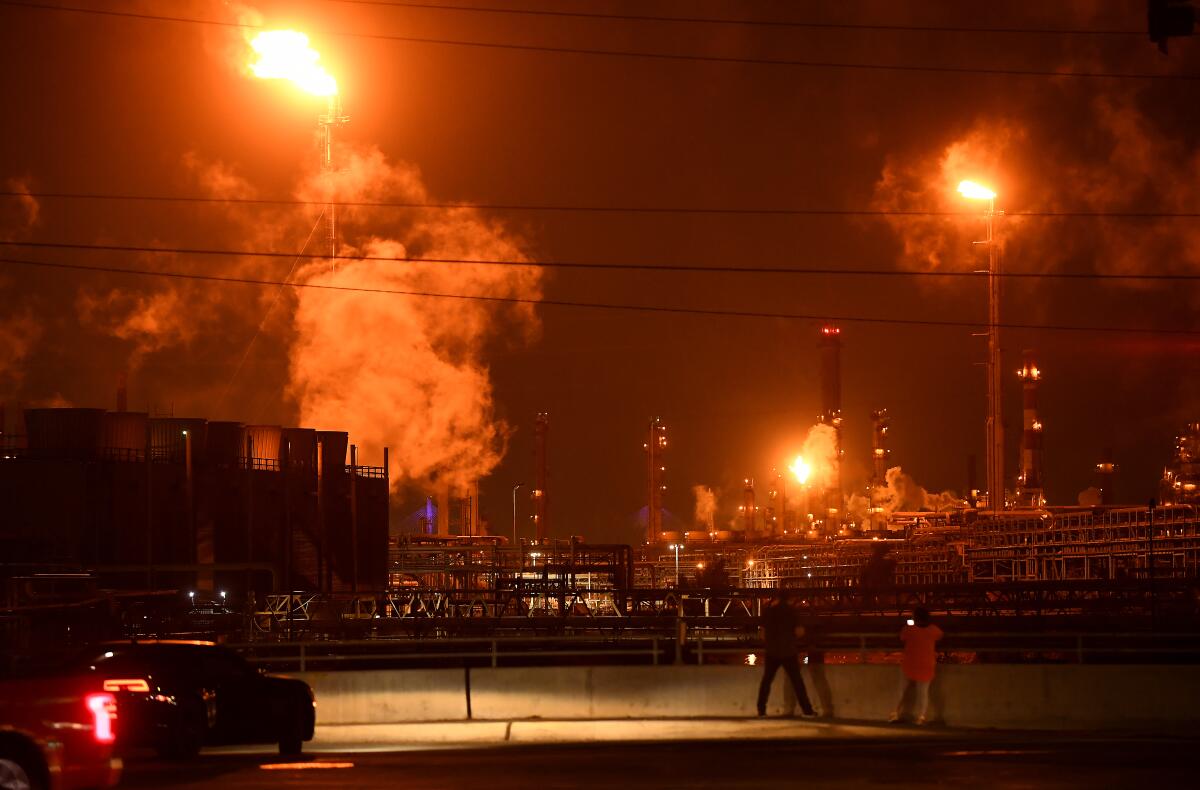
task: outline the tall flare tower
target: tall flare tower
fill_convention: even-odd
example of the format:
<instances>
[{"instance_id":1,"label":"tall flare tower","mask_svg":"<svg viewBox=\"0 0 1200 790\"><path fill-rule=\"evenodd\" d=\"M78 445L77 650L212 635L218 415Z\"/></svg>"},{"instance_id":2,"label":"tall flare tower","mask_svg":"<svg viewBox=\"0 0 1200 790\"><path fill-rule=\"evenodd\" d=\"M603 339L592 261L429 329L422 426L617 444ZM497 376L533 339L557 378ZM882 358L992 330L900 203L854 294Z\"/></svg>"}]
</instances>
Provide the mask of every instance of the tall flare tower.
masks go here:
<instances>
[{"instance_id":1,"label":"tall flare tower","mask_svg":"<svg viewBox=\"0 0 1200 790\"><path fill-rule=\"evenodd\" d=\"M839 327L832 325L821 326L818 337L818 345L820 361L821 411L819 421L834 428L836 447L834 469L823 495L822 515L828 531L836 531L836 526L842 519L843 498L841 472L842 449L841 432L842 425L840 363L841 344Z\"/></svg>"},{"instance_id":2,"label":"tall flare tower","mask_svg":"<svg viewBox=\"0 0 1200 790\"><path fill-rule=\"evenodd\" d=\"M249 44L258 56L258 61L250 65L250 71L259 78L287 80L307 94L325 98L327 102L326 112L318 117L318 124L322 134L321 162L329 197L325 208L326 232L331 269L336 270L337 246L336 203L334 193L333 137L335 128L346 124L349 119L343 112L337 82L319 63L320 54L309 46L309 38L303 33L291 30L274 30L260 32Z\"/></svg>"}]
</instances>

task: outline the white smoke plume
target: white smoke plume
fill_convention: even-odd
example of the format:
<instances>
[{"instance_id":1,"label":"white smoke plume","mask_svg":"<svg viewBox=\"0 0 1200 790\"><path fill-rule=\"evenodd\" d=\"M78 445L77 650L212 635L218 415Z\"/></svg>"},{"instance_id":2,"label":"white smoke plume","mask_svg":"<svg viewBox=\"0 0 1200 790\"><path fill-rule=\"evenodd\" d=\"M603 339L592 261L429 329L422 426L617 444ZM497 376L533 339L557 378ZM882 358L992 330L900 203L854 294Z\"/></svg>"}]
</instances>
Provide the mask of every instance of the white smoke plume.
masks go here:
<instances>
[{"instance_id":1,"label":"white smoke plume","mask_svg":"<svg viewBox=\"0 0 1200 790\"><path fill-rule=\"evenodd\" d=\"M296 292L295 339L290 350L290 388L304 425L346 428L368 452L381 455L383 446L391 447L393 479L466 487L490 472L502 458L510 428L494 416L491 385L482 352L486 343L500 339L533 337L538 326L532 305L499 303L459 298L439 298L300 289ZM347 212L342 225L348 244L335 272L326 260L306 263L297 279L315 285L536 300L541 295L540 272L537 268L421 262L421 258L524 261L519 243L471 208L420 212L405 224L388 224L364 211ZM399 200L418 203L431 200L414 167L389 164L377 149L342 152L346 167L335 176L334 192L341 201ZM317 175L300 185L301 198L320 200L324 177Z\"/></svg>"},{"instance_id":2,"label":"white smoke plume","mask_svg":"<svg viewBox=\"0 0 1200 790\"><path fill-rule=\"evenodd\" d=\"M338 210L339 261L334 272L326 260L306 258L124 256L121 264L345 289L220 286L183 280L150 280L121 286L82 284L76 297L77 320L122 354L133 383L158 388L146 398L170 399L180 411L248 422L267 421L349 432L367 464L377 464L389 447L393 486L440 484L465 489L493 470L504 453L510 428L495 415L486 348L522 344L538 337L539 324L533 304L369 292L392 291L535 301L541 297L541 270L535 267L420 262L422 258L525 261L522 245L506 228L470 207L404 211L344 207ZM334 152L337 172L324 174L316 157L297 163L300 176L291 192L309 206L219 206L197 210L194 228L217 246L276 252L325 253L323 207L325 200L447 203L430 195L414 165L390 162L376 147L341 143ZM195 184L209 196L251 198L261 193L233 164L186 154L182 162ZM240 33L209 43L242 73L250 55ZM171 357L181 349L189 354L188 380L171 379ZM239 5L233 12L241 19L250 11Z\"/></svg>"},{"instance_id":3,"label":"white smoke plume","mask_svg":"<svg viewBox=\"0 0 1200 790\"><path fill-rule=\"evenodd\" d=\"M809 466L811 471L806 482L810 490L817 491L837 485L836 475L839 456L836 431L831 425L817 424L810 428L805 438L801 452L804 460Z\"/></svg>"},{"instance_id":4,"label":"white smoke plume","mask_svg":"<svg viewBox=\"0 0 1200 790\"><path fill-rule=\"evenodd\" d=\"M716 497L712 488L702 485L696 485L692 487L695 500L695 508L694 513L696 526L709 530L713 528L716 509Z\"/></svg>"},{"instance_id":5,"label":"white smoke plume","mask_svg":"<svg viewBox=\"0 0 1200 790\"><path fill-rule=\"evenodd\" d=\"M875 488L872 492L873 498L888 516L895 512L930 511L939 512L965 506L965 502L952 491L931 494L898 466L887 469L885 486Z\"/></svg>"},{"instance_id":6,"label":"white smoke plume","mask_svg":"<svg viewBox=\"0 0 1200 790\"><path fill-rule=\"evenodd\" d=\"M876 184L873 206L886 210L931 210L937 212L983 212L980 202L964 200L955 190L960 180L969 179L989 184L998 191L997 208L1013 212L997 220L997 237L1010 267L1023 270L1068 271L1085 266L1107 274L1133 274L1150 272L1193 273L1200 269L1200 227L1190 222L1144 222L1136 226L1116 222L1067 224L1012 215L1022 212L1056 211L1137 212L1192 212L1200 199L1200 152L1180 137L1165 131L1140 108L1136 91L1115 89L1084 99L1059 97L1064 105L1079 105L1077 123L1085 123L1090 131L1084 144L1044 119L1055 116L1045 105L1056 97L1028 100L1028 107L1012 106L1006 115L979 116L968 129L936 141L929 150L889 157ZM901 265L909 269L969 271L978 264L970 242L981 239L984 229L981 216L889 216L888 221L902 244ZM1122 281L1124 288L1150 287L1136 281Z\"/></svg>"}]
</instances>

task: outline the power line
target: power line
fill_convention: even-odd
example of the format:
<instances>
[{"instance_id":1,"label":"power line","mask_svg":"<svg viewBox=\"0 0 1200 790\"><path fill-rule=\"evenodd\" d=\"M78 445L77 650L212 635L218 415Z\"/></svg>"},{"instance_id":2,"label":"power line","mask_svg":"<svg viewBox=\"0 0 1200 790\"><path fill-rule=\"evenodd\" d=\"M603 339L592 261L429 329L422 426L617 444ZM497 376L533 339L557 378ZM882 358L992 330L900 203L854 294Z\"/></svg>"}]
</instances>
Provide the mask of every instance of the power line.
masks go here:
<instances>
[{"instance_id":1,"label":"power line","mask_svg":"<svg viewBox=\"0 0 1200 790\"><path fill-rule=\"evenodd\" d=\"M864 276L946 278L977 277L982 273L971 271L931 271L830 267L773 267L622 262L608 263L578 261L451 258L397 258L388 256L354 255L345 259L403 264L437 264L626 271L630 270L681 273L846 276ZM327 254L298 252L190 247L173 247L88 243L50 242L0 240L0 247L16 247L104 252L123 252L144 254L266 258L304 260L327 260ZM1174 274L1170 273L1136 274L1120 273L1002 271L995 276L1013 279L1035 279L1190 282L1200 280L1200 274Z\"/></svg>"},{"instance_id":2,"label":"power line","mask_svg":"<svg viewBox=\"0 0 1200 790\"><path fill-rule=\"evenodd\" d=\"M923 33L1054 35L1144 37L1148 34L1143 30L1086 29L1074 28L989 28L973 27L818 22L808 22L785 20L755 20L749 19L633 14L617 14L539 9L518 9L411 2L400 0L325 0L329 2L354 5L510 15L625 21L638 21L803 29L832 30L856 30Z\"/></svg>"},{"instance_id":3,"label":"power line","mask_svg":"<svg viewBox=\"0 0 1200 790\"><path fill-rule=\"evenodd\" d=\"M419 209L467 209L505 211L706 215L787 216L907 217L980 217L980 211L963 210L957 211L886 209L750 207L626 206L404 201L359 201L333 200L311 201L289 198L250 198L89 193L77 192L0 190L0 197L22 198L144 202L299 206ZM1006 211L1004 216L1029 218L1156 219L1200 219L1200 211Z\"/></svg>"},{"instance_id":4,"label":"power line","mask_svg":"<svg viewBox=\"0 0 1200 790\"><path fill-rule=\"evenodd\" d=\"M671 61L829 69L1023 77L1056 77L1098 79L1178 81L1191 82L1200 80L1200 74L1159 74L1140 72L1073 71L946 66L864 63L686 54L487 42L342 31L316 31L318 35L374 40L481 48L485 49ZM141 13L64 6L17 0L0 0L0 5L24 8L147 20L197 24L242 29L262 29L262 26L233 22Z\"/></svg>"},{"instance_id":5,"label":"power line","mask_svg":"<svg viewBox=\"0 0 1200 790\"><path fill-rule=\"evenodd\" d=\"M978 329L984 325L980 322L905 318L886 318L827 314L823 315L757 311L611 303L463 294L294 282L266 279L150 270L108 266L89 266L68 263L9 258L0 258L0 263L44 268L178 279L193 281L275 287L282 286L338 292L521 304L571 308L725 317L781 319L826 322ZM1200 336L1200 329L1178 329L1049 324L1010 323L996 324L1003 329L1114 334Z\"/></svg>"}]
</instances>

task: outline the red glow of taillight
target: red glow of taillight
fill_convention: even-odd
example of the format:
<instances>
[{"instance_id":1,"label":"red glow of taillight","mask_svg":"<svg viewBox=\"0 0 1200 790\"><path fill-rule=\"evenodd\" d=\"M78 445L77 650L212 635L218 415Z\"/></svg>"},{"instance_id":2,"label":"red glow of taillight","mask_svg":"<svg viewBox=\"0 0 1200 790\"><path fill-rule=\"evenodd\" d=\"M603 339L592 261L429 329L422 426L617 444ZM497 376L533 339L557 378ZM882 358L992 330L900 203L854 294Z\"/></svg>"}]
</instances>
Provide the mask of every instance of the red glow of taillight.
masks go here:
<instances>
[{"instance_id":1,"label":"red glow of taillight","mask_svg":"<svg viewBox=\"0 0 1200 790\"><path fill-rule=\"evenodd\" d=\"M150 689L147 679L138 678L130 678L128 679L108 679L103 682L103 690L109 692L119 692L123 691L148 693Z\"/></svg>"},{"instance_id":2,"label":"red glow of taillight","mask_svg":"<svg viewBox=\"0 0 1200 790\"><path fill-rule=\"evenodd\" d=\"M117 710L115 698L109 693L94 693L86 696L85 700L87 708L91 712L93 720L93 737L99 743L112 743L115 738L114 722L117 716Z\"/></svg>"}]
</instances>

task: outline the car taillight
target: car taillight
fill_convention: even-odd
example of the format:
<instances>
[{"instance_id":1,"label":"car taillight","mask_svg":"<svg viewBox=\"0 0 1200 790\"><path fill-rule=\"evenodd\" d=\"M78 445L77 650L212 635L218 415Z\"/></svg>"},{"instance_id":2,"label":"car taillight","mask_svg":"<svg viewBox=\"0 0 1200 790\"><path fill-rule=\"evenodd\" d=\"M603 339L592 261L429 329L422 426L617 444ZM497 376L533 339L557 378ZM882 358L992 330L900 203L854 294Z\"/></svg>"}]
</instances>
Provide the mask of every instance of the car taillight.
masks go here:
<instances>
[{"instance_id":1,"label":"car taillight","mask_svg":"<svg viewBox=\"0 0 1200 790\"><path fill-rule=\"evenodd\" d=\"M115 698L109 693L95 693L85 696L86 705L92 716L93 730L93 737L99 743L113 743L115 736L114 723L117 716L117 710Z\"/></svg>"},{"instance_id":2,"label":"car taillight","mask_svg":"<svg viewBox=\"0 0 1200 790\"><path fill-rule=\"evenodd\" d=\"M119 678L117 679L108 679L103 682L103 690L109 692L119 692L123 691L148 693L150 689L147 679L140 678Z\"/></svg>"}]
</instances>

